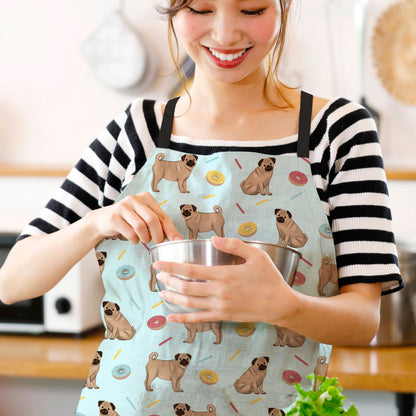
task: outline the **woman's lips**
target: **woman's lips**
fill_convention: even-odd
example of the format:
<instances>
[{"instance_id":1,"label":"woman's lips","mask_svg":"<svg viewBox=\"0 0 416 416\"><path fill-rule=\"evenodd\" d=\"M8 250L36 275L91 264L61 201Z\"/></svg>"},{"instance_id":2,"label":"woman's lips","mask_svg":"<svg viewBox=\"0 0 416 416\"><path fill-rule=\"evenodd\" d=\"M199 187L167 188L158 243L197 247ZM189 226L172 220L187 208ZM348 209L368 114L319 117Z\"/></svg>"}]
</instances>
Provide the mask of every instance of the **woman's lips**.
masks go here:
<instances>
[{"instance_id":1,"label":"woman's lips","mask_svg":"<svg viewBox=\"0 0 416 416\"><path fill-rule=\"evenodd\" d=\"M209 55L216 65L222 68L228 69L233 68L239 65L245 58L248 52L251 48L232 50L226 50L216 49L205 47Z\"/></svg>"}]
</instances>

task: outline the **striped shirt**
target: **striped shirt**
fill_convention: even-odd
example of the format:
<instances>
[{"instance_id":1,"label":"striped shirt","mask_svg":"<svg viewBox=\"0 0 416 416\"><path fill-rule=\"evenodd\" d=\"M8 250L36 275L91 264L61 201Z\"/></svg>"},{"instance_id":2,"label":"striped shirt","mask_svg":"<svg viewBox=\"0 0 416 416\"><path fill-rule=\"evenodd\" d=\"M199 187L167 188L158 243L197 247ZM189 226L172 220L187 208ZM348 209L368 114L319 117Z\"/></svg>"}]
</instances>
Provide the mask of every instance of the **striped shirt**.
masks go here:
<instances>
[{"instance_id":1,"label":"striped shirt","mask_svg":"<svg viewBox=\"0 0 416 416\"><path fill-rule=\"evenodd\" d=\"M383 295L398 290L403 286L398 265L386 179L380 147L374 121L366 110L358 104L338 97L328 102L312 120L309 157L314 183L332 229L336 253L340 287L348 284L383 282ZM24 228L19 239L32 235L51 233L63 228L85 216L89 211L112 204L154 151L162 119L162 103L151 100L137 99L130 104L127 109L113 120L89 146L56 193L36 219ZM221 151L250 151L273 155L297 156L297 135L275 140L259 141L199 140L172 135L170 148L186 153L209 154Z\"/></svg>"}]
</instances>

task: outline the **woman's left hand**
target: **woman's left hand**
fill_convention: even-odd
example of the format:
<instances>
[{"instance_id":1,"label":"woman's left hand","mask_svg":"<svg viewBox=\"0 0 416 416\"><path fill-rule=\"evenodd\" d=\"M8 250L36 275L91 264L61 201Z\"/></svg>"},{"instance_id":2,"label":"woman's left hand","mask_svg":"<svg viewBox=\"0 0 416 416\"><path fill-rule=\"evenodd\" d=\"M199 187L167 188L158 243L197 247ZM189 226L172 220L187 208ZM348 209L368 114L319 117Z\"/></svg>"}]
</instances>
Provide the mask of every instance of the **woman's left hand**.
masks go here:
<instances>
[{"instance_id":1,"label":"woman's left hand","mask_svg":"<svg viewBox=\"0 0 416 416\"><path fill-rule=\"evenodd\" d=\"M245 259L245 263L239 265L209 266L158 261L154 264L154 268L161 271L158 275L158 279L179 293L168 290L160 291L160 296L166 301L190 308L195 308L204 310L185 314L173 314L168 317L168 321L181 323L225 320L242 322L249 321L254 322L258 321L276 324L283 319L296 308L295 292L287 284L267 253L259 249L248 245L238 239L213 237L213 244L219 250L239 256ZM176 277L172 274L182 275L193 279L204 280L205 282L186 281Z\"/></svg>"}]
</instances>

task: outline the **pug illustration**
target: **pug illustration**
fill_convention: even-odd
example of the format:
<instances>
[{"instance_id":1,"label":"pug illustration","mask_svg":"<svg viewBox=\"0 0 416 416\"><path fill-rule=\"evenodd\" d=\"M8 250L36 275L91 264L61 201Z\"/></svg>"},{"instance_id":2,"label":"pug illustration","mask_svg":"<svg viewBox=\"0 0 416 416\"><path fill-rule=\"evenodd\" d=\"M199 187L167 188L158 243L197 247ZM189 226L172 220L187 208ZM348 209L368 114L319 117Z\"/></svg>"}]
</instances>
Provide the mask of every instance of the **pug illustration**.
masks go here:
<instances>
[{"instance_id":1,"label":"pug illustration","mask_svg":"<svg viewBox=\"0 0 416 416\"><path fill-rule=\"evenodd\" d=\"M104 269L105 263L107 257L107 253L105 252L96 252L96 256L99 267L99 268L101 275Z\"/></svg>"},{"instance_id":2,"label":"pug illustration","mask_svg":"<svg viewBox=\"0 0 416 416\"><path fill-rule=\"evenodd\" d=\"M272 195L269 189L270 180L271 180L273 173L274 166L276 162L276 158L267 158L259 160L257 167L253 170L247 178L241 182L240 186L242 190L245 194L251 195L255 195L259 194L264 195Z\"/></svg>"},{"instance_id":3,"label":"pug illustration","mask_svg":"<svg viewBox=\"0 0 416 416\"><path fill-rule=\"evenodd\" d=\"M104 318L106 325L106 333L104 337L106 339L110 338L112 341L116 338L120 340L130 340L134 335L136 331L130 324L121 312L118 304L112 302L104 301L102 305L104 309Z\"/></svg>"},{"instance_id":4,"label":"pug illustration","mask_svg":"<svg viewBox=\"0 0 416 416\"><path fill-rule=\"evenodd\" d=\"M150 267L150 276L149 285L150 291L155 292L157 292L156 287L156 273L152 265Z\"/></svg>"},{"instance_id":5,"label":"pug illustration","mask_svg":"<svg viewBox=\"0 0 416 416\"><path fill-rule=\"evenodd\" d=\"M212 322L188 323L184 323L184 325L187 330L187 337L184 343L193 343L197 332L205 332L211 330L214 334L216 338L214 344L220 344L222 340L222 321L210 321Z\"/></svg>"},{"instance_id":6,"label":"pug illustration","mask_svg":"<svg viewBox=\"0 0 416 416\"><path fill-rule=\"evenodd\" d=\"M207 411L201 411L203 412L195 411L191 410L191 408L188 404L184 403L177 403L173 405L173 406L175 413L176 416L216 416L216 410L215 406L211 404L207 405Z\"/></svg>"},{"instance_id":7,"label":"pug illustration","mask_svg":"<svg viewBox=\"0 0 416 416\"><path fill-rule=\"evenodd\" d=\"M278 245L285 246L283 247L289 246L295 248L299 248L304 246L308 240L307 235L303 233L295 222L292 218L292 214L288 211L281 209L275 209L276 224L279 235L279 240Z\"/></svg>"},{"instance_id":8,"label":"pug illustration","mask_svg":"<svg viewBox=\"0 0 416 416\"><path fill-rule=\"evenodd\" d=\"M115 410L116 406L111 402L105 401L99 401L98 404L100 416L119 416L119 415Z\"/></svg>"},{"instance_id":9,"label":"pug illustration","mask_svg":"<svg viewBox=\"0 0 416 416\"><path fill-rule=\"evenodd\" d=\"M171 181L177 181L180 193L190 193L187 189L187 180L190 176L195 166L198 159L198 156L190 154L184 154L179 161L164 161L165 155L162 153L158 153L155 158L155 162L152 169L153 175L151 186L153 192L160 192L157 188L159 182L163 179Z\"/></svg>"},{"instance_id":10,"label":"pug illustration","mask_svg":"<svg viewBox=\"0 0 416 416\"><path fill-rule=\"evenodd\" d=\"M250 367L243 373L241 377L234 382L235 389L238 393L247 394L255 393L256 394L266 394L263 390L263 382L266 375L269 362L269 357L258 357L253 359Z\"/></svg>"},{"instance_id":11,"label":"pug illustration","mask_svg":"<svg viewBox=\"0 0 416 416\"><path fill-rule=\"evenodd\" d=\"M222 208L216 204L213 208L214 212L205 213L197 211L197 207L195 205L185 204L180 206L181 213L185 220L185 224L189 230L189 239L197 239L200 232L205 232L214 231L218 237L224 237L224 225L225 221L222 212Z\"/></svg>"},{"instance_id":12,"label":"pug illustration","mask_svg":"<svg viewBox=\"0 0 416 416\"><path fill-rule=\"evenodd\" d=\"M158 352L152 352L149 356L149 360L146 366L146 372L145 387L147 391L153 391L151 384L153 380L157 377L164 380L171 380L172 387L174 392L183 392L180 387L180 381L190 363L192 356L186 353L179 353L175 355L174 359L170 360L158 360Z\"/></svg>"},{"instance_id":13,"label":"pug illustration","mask_svg":"<svg viewBox=\"0 0 416 416\"><path fill-rule=\"evenodd\" d=\"M325 356L322 356L318 357L316 366L314 370L314 378L313 391L317 391L325 379L327 374L328 366L327 360Z\"/></svg>"},{"instance_id":14,"label":"pug illustration","mask_svg":"<svg viewBox=\"0 0 416 416\"><path fill-rule=\"evenodd\" d=\"M274 346L278 346L285 347L283 346L294 347L299 347L303 345L306 339L306 337L294 331L284 327L280 327L275 325L277 336L277 340Z\"/></svg>"},{"instance_id":15,"label":"pug illustration","mask_svg":"<svg viewBox=\"0 0 416 416\"><path fill-rule=\"evenodd\" d=\"M281 410L277 408L269 408L268 411L268 415L271 416L286 416L286 415L285 411Z\"/></svg>"},{"instance_id":16,"label":"pug illustration","mask_svg":"<svg viewBox=\"0 0 416 416\"><path fill-rule=\"evenodd\" d=\"M336 264L331 264L331 257L324 257L321 262L321 266L318 272L319 278L318 288L318 292L320 296L325 296L324 288L328 283L332 283L338 286L338 273Z\"/></svg>"},{"instance_id":17,"label":"pug illustration","mask_svg":"<svg viewBox=\"0 0 416 416\"><path fill-rule=\"evenodd\" d=\"M90 389L99 389L99 388L96 383L96 379L98 372L100 368L101 359L103 355L102 351L96 351L96 352L93 359L84 387L88 387Z\"/></svg>"}]
</instances>

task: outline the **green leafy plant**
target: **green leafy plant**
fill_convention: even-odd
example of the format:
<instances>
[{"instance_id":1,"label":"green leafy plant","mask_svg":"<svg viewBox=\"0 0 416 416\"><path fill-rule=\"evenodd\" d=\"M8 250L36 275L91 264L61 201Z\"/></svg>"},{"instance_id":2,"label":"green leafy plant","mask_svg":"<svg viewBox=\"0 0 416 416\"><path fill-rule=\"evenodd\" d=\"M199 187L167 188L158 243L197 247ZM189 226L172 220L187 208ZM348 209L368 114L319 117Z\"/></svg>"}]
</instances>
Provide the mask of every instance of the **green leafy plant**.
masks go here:
<instances>
[{"instance_id":1,"label":"green leafy plant","mask_svg":"<svg viewBox=\"0 0 416 416\"><path fill-rule=\"evenodd\" d=\"M313 389L306 391L298 384L295 385L298 392L298 396L296 400L289 409L286 414L288 416L358 416L358 412L355 406L352 403L348 410L343 409L343 403L346 397L346 396L342 394L342 389L338 382L338 378L324 378L319 375L317 381L321 382L319 387L315 392ZM306 377L312 380L312 385L315 385L315 375L311 374Z\"/></svg>"}]
</instances>

